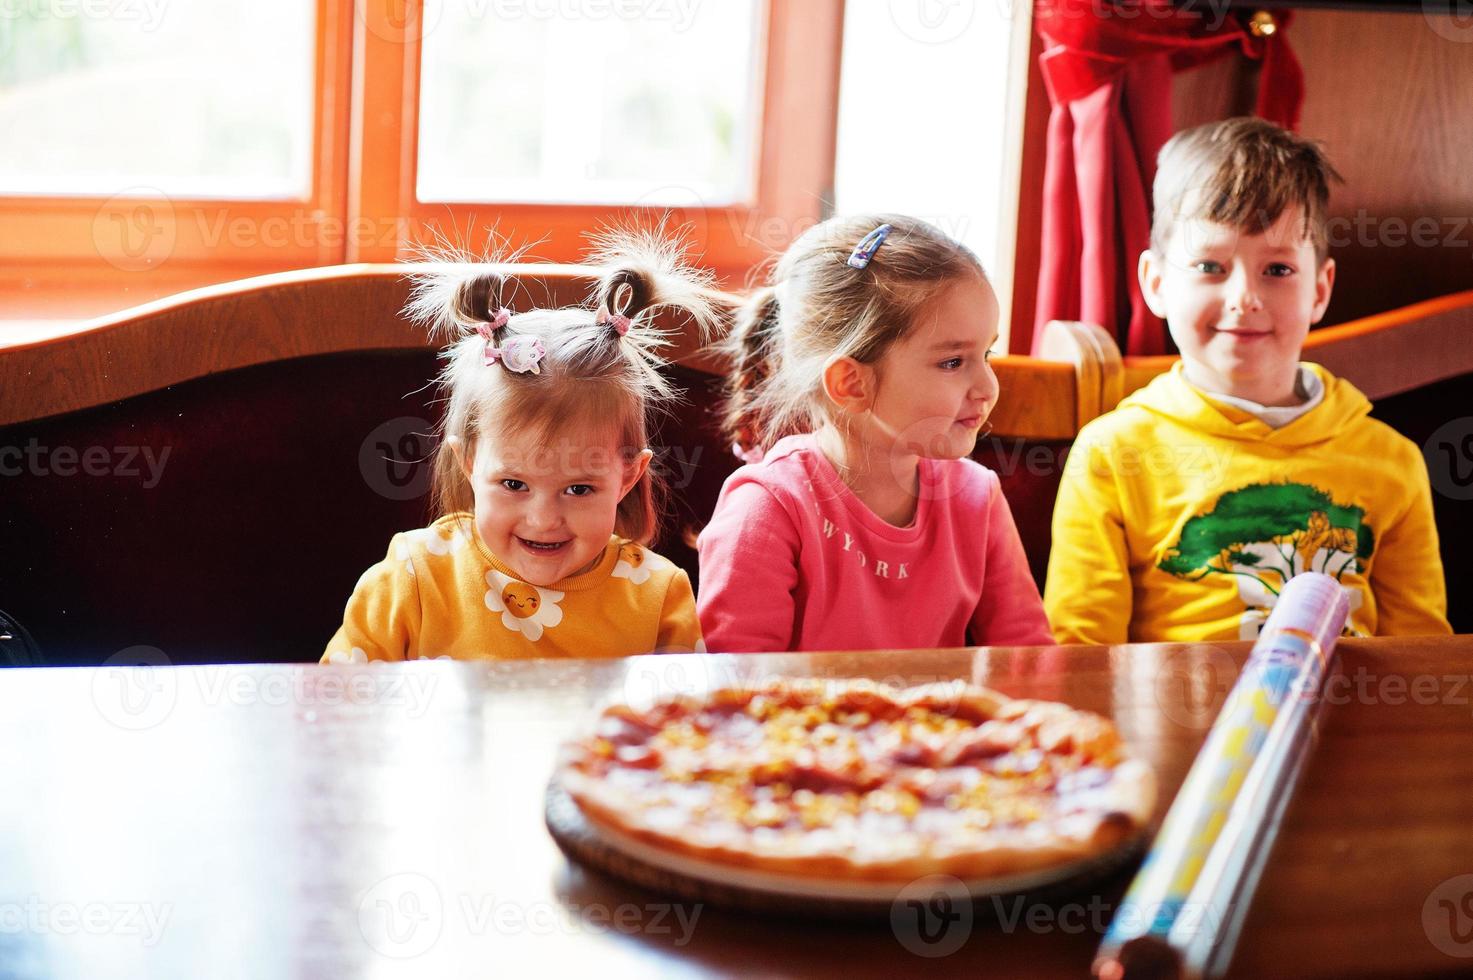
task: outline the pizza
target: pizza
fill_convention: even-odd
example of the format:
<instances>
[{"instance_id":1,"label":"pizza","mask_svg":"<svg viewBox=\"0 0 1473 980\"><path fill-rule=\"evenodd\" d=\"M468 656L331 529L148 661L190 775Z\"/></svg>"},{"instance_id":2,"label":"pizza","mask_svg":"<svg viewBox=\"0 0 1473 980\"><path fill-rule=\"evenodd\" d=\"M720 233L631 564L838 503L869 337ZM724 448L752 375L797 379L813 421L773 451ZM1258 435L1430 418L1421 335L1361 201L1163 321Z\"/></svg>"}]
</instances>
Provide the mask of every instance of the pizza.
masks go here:
<instances>
[{"instance_id":1,"label":"pizza","mask_svg":"<svg viewBox=\"0 0 1473 980\"><path fill-rule=\"evenodd\" d=\"M1047 701L1012 699L991 689L961 684L935 684L901 690L862 680L782 680L756 688L724 688L699 697L670 697L641 710L618 703L603 710L590 733L563 746L554 779L609 844L668 867L764 873L792 878L903 884L934 873L973 881L1056 870L1121 849L1139 839L1154 810L1154 779L1149 766L1129 756L1113 723L1098 715Z\"/></svg>"}]
</instances>

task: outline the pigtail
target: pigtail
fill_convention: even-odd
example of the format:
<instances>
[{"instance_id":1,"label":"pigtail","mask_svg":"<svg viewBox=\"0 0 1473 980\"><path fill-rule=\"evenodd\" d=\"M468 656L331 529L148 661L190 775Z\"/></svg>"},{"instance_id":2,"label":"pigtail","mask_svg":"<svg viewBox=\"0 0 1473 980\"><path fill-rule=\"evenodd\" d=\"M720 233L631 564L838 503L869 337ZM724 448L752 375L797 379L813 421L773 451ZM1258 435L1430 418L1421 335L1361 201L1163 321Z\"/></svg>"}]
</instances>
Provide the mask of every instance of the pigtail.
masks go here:
<instances>
[{"instance_id":1,"label":"pigtail","mask_svg":"<svg viewBox=\"0 0 1473 980\"><path fill-rule=\"evenodd\" d=\"M765 448L769 435L767 413L760 408L760 398L781 351L780 310L776 287L766 286L753 293L737 315L735 325L725 347L734 368L726 384L726 407L722 424L723 434L744 457Z\"/></svg>"},{"instance_id":2,"label":"pigtail","mask_svg":"<svg viewBox=\"0 0 1473 980\"><path fill-rule=\"evenodd\" d=\"M608 229L594 237L589 262L603 269L592 298L595 305L629 317L633 326L642 328L641 333L654 339L650 347L659 347L668 342L668 332L653 328L654 314L661 311L675 311L696 328L702 341L709 337L719 321L719 293L714 289L715 273L690 265L685 258L687 246L682 240L663 237L661 229Z\"/></svg>"},{"instance_id":3,"label":"pigtail","mask_svg":"<svg viewBox=\"0 0 1473 980\"><path fill-rule=\"evenodd\" d=\"M510 306L516 283L485 263L442 262L419 265L411 274L412 290L404 312L411 321L428 329L432 338L460 339L481 324L495 322L499 310Z\"/></svg>"},{"instance_id":4,"label":"pigtail","mask_svg":"<svg viewBox=\"0 0 1473 980\"><path fill-rule=\"evenodd\" d=\"M410 271L411 293L403 314L434 338L450 341L442 355L443 365L435 381L444 393L446 408L436 427L436 444L432 465L433 508L436 516L470 512L474 507L473 493L457 448L463 449L471 442L476 425L473 393L482 389L487 378L484 360L486 344L476 327L489 324L495 331L505 327L509 317L497 317L500 310L509 305L517 283L493 268L489 261L476 261L461 251L421 249L421 259Z\"/></svg>"},{"instance_id":5,"label":"pigtail","mask_svg":"<svg viewBox=\"0 0 1473 980\"><path fill-rule=\"evenodd\" d=\"M650 414L666 409L678 397L663 370L669 364L663 353L674 331L655 326L657 313L675 311L679 329L693 327L703 345L719 321L721 294L714 289L714 273L696 268L686 261L686 242L665 236L662 227L653 229L608 229L595 236L588 262L603 269L590 299L598 310L597 325L637 376L643 403ZM646 543L657 536L668 490L652 465L618 507L619 533Z\"/></svg>"},{"instance_id":6,"label":"pigtail","mask_svg":"<svg viewBox=\"0 0 1473 980\"><path fill-rule=\"evenodd\" d=\"M470 325L493 320L497 313L507 305L502 296L510 293L507 279L495 270L484 270L462 281L451 297L451 316L460 324Z\"/></svg>"}]
</instances>

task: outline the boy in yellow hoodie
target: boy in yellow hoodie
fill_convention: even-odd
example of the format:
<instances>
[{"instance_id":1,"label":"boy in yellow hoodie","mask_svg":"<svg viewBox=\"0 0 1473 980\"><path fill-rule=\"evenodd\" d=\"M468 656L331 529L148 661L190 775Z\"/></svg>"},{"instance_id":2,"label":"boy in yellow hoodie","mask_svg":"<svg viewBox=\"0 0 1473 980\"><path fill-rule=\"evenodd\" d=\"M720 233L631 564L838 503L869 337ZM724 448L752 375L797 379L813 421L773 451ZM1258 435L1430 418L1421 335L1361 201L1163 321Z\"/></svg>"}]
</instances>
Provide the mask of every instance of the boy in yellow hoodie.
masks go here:
<instances>
[{"instance_id":1,"label":"boy in yellow hoodie","mask_svg":"<svg viewBox=\"0 0 1473 980\"><path fill-rule=\"evenodd\" d=\"M1059 642L1247 640L1256 637L1286 579L1309 569L1336 576L1350 597L1350 631L1364 635L1449 633L1444 582L1426 467L1417 446L1368 414L1371 404L1352 384L1298 358L1308 329L1323 316L1331 295L1336 265L1327 255L1326 216L1330 180L1339 179L1318 145L1258 119L1237 118L1179 133L1162 149L1155 184L1151 247L1140 255L1138 278L1149 307L1165 320L1182 357L1174 367L1082 430L1069 457L1056 504L1044 605Z\"/></svg>"}]
</instances>

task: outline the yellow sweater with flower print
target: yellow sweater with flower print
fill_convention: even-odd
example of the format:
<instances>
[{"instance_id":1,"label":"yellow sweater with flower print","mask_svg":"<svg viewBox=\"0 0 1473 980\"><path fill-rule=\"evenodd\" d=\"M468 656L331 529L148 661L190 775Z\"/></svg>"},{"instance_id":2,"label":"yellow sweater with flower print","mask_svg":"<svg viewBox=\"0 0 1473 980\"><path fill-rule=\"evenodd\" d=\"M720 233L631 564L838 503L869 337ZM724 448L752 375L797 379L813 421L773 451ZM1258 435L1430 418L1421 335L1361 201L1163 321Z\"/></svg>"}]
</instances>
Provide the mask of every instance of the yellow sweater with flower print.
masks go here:
<instances>
[{"instance_id":1,"label":"yellow sweater with flower print","mask_svg":"<svg viewBox=\"0 0 1473 980\"><path fill-rule=\"evenodd\" d=\"M1314 364L1303 365L1323 382L1323 402L1277 430L1243 409L1215 400L1186 381L1180 363L1082 430L1071 448L1055 506L1044 605L1060 643L1189 642L1256 638L1287 578L1308 570L1336 576L1350 598L1349 632L1360 635L1448 634L1444 580L1427 470L1418 446L1368 414L1371 403L1351 384Z\"/></svg>"},{"instance_id":2,"label":"yellow sweater with flower print","mask_svg":"<svg viewBox=\"0 0 1473 980\"><path fill-rule=\"evenodd\" d=\"M439 658L467 659L600 658L652 653L704 651L693 594L687 574L671 562L635 542L613 535L593 569L543 588L524 581L482 544L469 514L451 514L424 528L394 535L385 558L362 574L346 607L344 621L326 648L322 663Z\"/></svg>"}]
</instances>

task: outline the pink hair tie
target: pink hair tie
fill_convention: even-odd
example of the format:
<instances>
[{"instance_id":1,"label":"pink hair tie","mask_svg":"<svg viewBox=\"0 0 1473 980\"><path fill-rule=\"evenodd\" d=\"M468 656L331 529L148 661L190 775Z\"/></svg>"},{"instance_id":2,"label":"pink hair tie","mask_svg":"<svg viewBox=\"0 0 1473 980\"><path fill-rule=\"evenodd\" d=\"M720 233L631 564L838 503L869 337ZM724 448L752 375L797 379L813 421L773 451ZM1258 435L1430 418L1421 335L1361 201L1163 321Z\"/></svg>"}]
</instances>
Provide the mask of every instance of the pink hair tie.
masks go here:
<instances>
[{"instance_id":1,"label":"pink hair tie","mask_svg":"<svg viewBox=\"0 0 1473 980\"><path fill-rule=\"evenodd\" d=\"M619 337L626 337L631 325L631 319L622 313L616 314L611 313L606 303L599 307L595 321L597 326L611 326Z\"/></svg>"},{"instance_id":2,"label":"pink hair tie","mask_svg":"<svg viewBox=\"0 0 1473 980\"><path fill-rule=\"evenodd\" d=\"M477 323L476 328L479 335L490 343L494 341L493 332L503 328L508 324L513 312L503 305L490 321Z\"/></svg>"}]
</instances>

